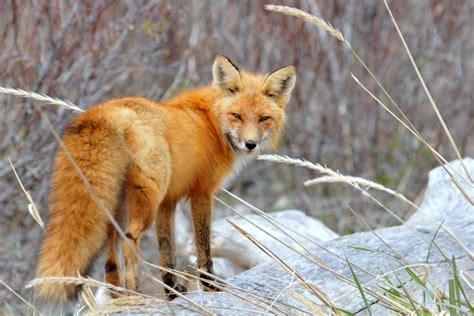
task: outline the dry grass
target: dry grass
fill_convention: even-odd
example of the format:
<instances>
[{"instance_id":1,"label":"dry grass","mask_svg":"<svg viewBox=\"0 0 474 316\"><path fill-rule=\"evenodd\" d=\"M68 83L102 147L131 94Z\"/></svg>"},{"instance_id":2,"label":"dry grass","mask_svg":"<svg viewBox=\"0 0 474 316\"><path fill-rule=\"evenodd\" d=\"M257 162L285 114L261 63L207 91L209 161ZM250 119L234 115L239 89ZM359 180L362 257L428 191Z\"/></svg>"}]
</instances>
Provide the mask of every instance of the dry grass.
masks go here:
<instances>
[{"instance_id":1,"label":"dry grass","mask_svg":"<svg viewBox=\"0 0 474 316\"><path fill-rule=\"evenodd\" d=\"M65 101L42 94L37 93L20 89L7 87L0 87L0 94L4 94L26 98L36 101L50 104L59 106L79 112L85 112L81 108L69 101Z\"/></svg>"},{"instance_id":2,"label":"dry grass","mask_svg":"<svg viewBox=\"0 0 474 316\"><path fill-rule=\"evenodd\" d=\"M383 1L385 5L393 23L402 42L406 52L421 84L439 121L441 124L456 154L458 160L460 160L466 174L466 176L472 184L472 180L466 167L465 166L458 148L439 110L424 80L408 46L395 18L386 0ZM471 199L471 204L474 204Z\"/></svg>"},{"instance_id":3,"label":"dry grass","mask_svg":"<svg viewBox=\"0 0 474 316\"><path fill-rule=\"evenodd\" d=\"M42 228L44 228L44 223L40 215L36 206L36 204L33 200L30 194L25 188L19 177L11 160L8 157L8 161L10 162L11 167L20 186L22 190L27 198L29 202L28 206L28 210L30 214L34 219L40 226Z\"/></svg>"},{"instance_id":4,"label":"dry grass","mask_svg":"<svg viewBox=\"0 0 474 316\"><path fill-rule=\"evenodd\" d=\"M280 243L299 256L306 259L322 269L327 271L337 278L355 287L357 286L356 282L345 275L336 271L301 244L292 235L302 236L302 235L279 222L269 216L264 212L238 197L227 191L225 192L230 195L259 215L266 219L272 226L282 231L288 237L304 250L296 248L277 238L267 229L249 220L240 213L221 200L216 198L219 202L223 204L236 214L244 219L264 233L271 237L276 241ZM241 233L259 248L285 268L286 272L295 271L291 267L265 247L249 234L240 228L236 228ZM312 240L307 240L326 251L338 259L344 262L348 262L366 274L374 278L378 277L354 262L348 261L348 259L341 256L320 244ZM392 307L401 311L406 312L406 310L398 303L368 288L365 288L368 293ZM311 284L305 281L300 277L301 283L310 287L315 298L321 299L322 294L311 288ZM333 311L342 309L328 301L322 300L323 306L328 308ZM386 282L385 286L390 288L394 286Z\"/></svg>"},{"instance_id":5,"label":"dry grass","mask_svg":"<svg viewBox=\"0 0 474 316\"><path fill-rule=\"evenodd\" d=\"M277 155L261 155L256 159L300 166L315 171L323 175L323 176L310 180L305 181L303 185L308 186L326 183L343 183L348 184L360 190L362 186L366 189L373 189L387 193L394 196L404 202L417 209L417 205L412 202L400 193L393 190L382 185L366 179L358 177L343 175L329 168L316 163L312 163L308 161Z\"/></svg>"},{"instance_id":6,"label":"dry grass","mask_svg":"<svg viewBox=\"0 0 474 316\"><path fill-rule=\"evenodd\" d=\"M300 18L307 22L317 26L321 28L329 34L337 39L349 48L351 47L350 43L345 39L343 35L338 29L334 28L331 24L324 20L308 13L302 10L295 8L286 6L274 5L265 5L265 9L275 12L281 13L292 16Z\"/></svg>"}]
</instances>

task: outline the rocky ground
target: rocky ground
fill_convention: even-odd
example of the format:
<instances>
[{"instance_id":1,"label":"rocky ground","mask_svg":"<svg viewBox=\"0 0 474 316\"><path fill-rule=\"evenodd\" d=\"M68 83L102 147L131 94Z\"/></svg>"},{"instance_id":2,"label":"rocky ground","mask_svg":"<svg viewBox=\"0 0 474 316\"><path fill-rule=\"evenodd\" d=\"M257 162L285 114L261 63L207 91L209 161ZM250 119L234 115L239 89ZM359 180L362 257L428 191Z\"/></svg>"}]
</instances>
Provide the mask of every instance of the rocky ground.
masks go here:
<instances>
[{"instance_id":1,"label":"rocky ground","mask_svg":"<svg viewBox=\"0 0 474 316\"><path fill-rule=\"evenodd\" d=\"M281 213L269 220L252 220L255 215L229 220L263 243L268 254L275 257L229 279L229 290L213 293L197 291L174 301L170 304L153 304L147 307L149 311L190 314L208 312L249 314L270 312L303 314L330 311L325 305L331 304L353 313L368 313L368 307L373 314L391 312L388 289L382 290L389 281L396 290L409 292L412 300L426 306L433 306L429 293L444 293L449 296L448 281L453 278L453 258L455 262L457 274L462 286L464 298L474 302L473 280L474 270L474 208L453 184L443 169L439 167L430 172L428 187L423 201L415 215L403 225L336 238L317 222L313 232L304 227L304 231L316 241L311 242L294 233L290 228L279 230L285 226L285 216ZM245 247L239 237L234 240L229 238L227 248L231 249L233 244L238 252L227 256L255 257L255 251L260 251L260 257L267 257L250 242ZM362 298L354 280L353 272L361 284L372 282L366 289L366 298ZM457 176L458 181L470 198L474 196L474 187ZM474 175L474 159L464 159L472 178ZM281 241L290 244L291 250L268 236L274 232ZM315 235L318 230L324 233L329 241L322 242ZM250 229L248 219L266 230ZM462 173L459 161L452 164L456 172ZM410 310L410 305L406 306L400 303L402 309ZM253 259L247 259L243 264L249 264ZM377 278L383 276L384 283ZM409 272L415 273L417 277L412 276Z\"/></svg>"}]
</instances>

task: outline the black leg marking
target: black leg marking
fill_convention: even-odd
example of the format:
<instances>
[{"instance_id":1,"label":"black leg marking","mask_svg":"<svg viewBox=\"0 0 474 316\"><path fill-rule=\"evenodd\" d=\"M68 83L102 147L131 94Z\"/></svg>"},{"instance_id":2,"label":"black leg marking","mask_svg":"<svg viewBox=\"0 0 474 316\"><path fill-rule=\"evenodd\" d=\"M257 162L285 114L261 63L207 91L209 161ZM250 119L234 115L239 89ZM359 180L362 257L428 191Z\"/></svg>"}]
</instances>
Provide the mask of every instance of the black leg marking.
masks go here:
<instances>
[{"instance_id":1,"label":"black leg marking","mask_svg":"<svg viewBox=\"0 0 474 316\"><path fill-rule=\"evenodd\" d=\"M212 283L218 283L219 285L223 285L223 284L211 276L206 274L200 273L200 278L205 280L201 280L201 284L208 289L212 291L220 291L220 287L214 286L216 285L209 283L211 282L204 281L207 280L212 281Z\"/></svg>"},{"instance_id":2,"label":"black leg marking","mask_svg":"<svg viewBox=\"0 0 474 316\"><path fill-rule=\"evenodd\" d=\"M133 237L130 233L126 233L125 236L129 239L130 239L136 242L137 240L137 239Z\"/></svg>"},{"instance_id":3,"label":"black leg marking","mask_svg":"<svg viewBox=\"0 0 474 316\"><path fill-rule=\"evenodd\" d=\"M165 284L180 293L185 293L187 292L187 288L183 285L179 284L175 282L175 277L173 274L169 273L165 273L162 275L162 279ZM173 291L172 291L165 287L165 292L168 297L169 300L172 300L179 296Z\"/></svg>"},{"instance_id":4,"label":"black leg marking","mask_svg":"<svg viewBox=\"0 0 474 316\"><path fill-rule=\"evenodd\" d=\"M105 265L105 269L106 273L108 273L113 272L117 270L117 266L115 262L111 261L107 261Z\"/></svg>"}]
</instances>

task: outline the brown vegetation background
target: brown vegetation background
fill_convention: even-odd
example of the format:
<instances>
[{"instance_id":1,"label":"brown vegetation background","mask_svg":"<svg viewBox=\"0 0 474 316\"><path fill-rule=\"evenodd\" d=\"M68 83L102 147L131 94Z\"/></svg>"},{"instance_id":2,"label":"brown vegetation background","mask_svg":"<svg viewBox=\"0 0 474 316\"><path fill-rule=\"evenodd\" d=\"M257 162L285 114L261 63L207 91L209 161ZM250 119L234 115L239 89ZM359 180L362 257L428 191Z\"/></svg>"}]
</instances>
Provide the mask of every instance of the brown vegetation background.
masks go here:
<instances>
[{"instance_id":1,"label":"brown vegetation background","mask_svg":"<svg viewBox=\"0 0 474 316\"><path fill-rule=\"evenodd\" d=\"M378 96L380 91L346 49L322 31L298 19L264 10L265 1L86 1L2 0L0 4L0 85L30 90L67 100L86 108L99 101L131 95L162 99L185 87L206 84L211 80L211 65L216 54L225 54L242 68L267 72L288 64L298 67L298 81L288 112L288 126L279 153L320 163L343 173L370 179L397 190L416 202L420 199L430 169L437 165L433 156L406 130L373 101L350 77L351 71ZM51 163L56 146L53 136L29 101L0 94L0 279L22 294L24 284L32 278L37 247L42 231L27 213L27 201L12 173L7 157L11 159L45 219ZM473 1L402 1L389 2L418 65L463 156L474 156L474 108L472 104L474 68ZM429 142L449 160L455 157L402 46L382 1L371 0L325 1L282 1L286 5L298 7L325 19L341 31ZM365 229L349 211L347 205L358 211L375 227L394 225L395 221L350 188L335 184L304 188L303 181L317 176L307 170L262 161L251 163L233 184L232 191L257 206L268 211L289 208L299 208L316 217L341 234ZM43 105L43 109L58 131L62 131L74 112L54 106ZM19 302L0 285L0 310L16 312ZM408 205L396 203L392 197L380 196L383 202L405 218L413 211Z\"/></svg>"}]
</instances>

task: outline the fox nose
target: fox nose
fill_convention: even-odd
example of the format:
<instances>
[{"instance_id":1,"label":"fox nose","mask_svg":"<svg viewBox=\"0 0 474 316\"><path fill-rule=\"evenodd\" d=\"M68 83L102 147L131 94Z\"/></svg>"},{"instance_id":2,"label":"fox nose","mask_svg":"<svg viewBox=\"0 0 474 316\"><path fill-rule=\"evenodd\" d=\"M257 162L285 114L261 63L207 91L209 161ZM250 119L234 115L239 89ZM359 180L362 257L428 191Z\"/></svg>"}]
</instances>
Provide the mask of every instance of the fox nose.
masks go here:
<instances>
[{"instance_id":1,"label":"fox nose","mask_svg":"<svg viewBox=\"0 0 474 316\"><path fill-rule=\"evenodd\" d=\"M253 150L257 145L257 143L255 141L251 140L245 142L245 145L249 150Z\"/></svg>"}]
</instances>

